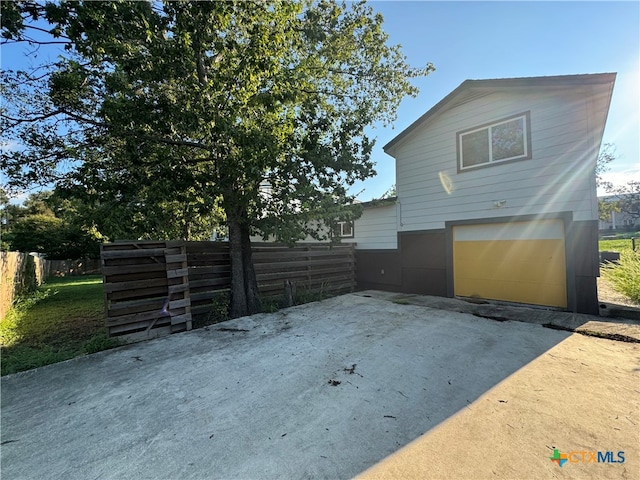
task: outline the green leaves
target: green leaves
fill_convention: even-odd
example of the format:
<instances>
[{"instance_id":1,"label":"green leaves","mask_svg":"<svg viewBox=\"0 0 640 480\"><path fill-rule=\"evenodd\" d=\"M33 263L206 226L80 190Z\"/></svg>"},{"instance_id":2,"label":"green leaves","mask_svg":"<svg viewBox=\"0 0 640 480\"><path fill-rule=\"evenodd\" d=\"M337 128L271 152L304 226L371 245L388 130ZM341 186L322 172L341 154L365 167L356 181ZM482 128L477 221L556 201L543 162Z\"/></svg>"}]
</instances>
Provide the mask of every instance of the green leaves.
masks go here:
<instances>
[{"instance_id":1,"label":"green leaves","mask_svg":"<svg viewBox=\"0 0 640 480\"><path fill-rule=\"evenodd\" d=\"M36 17L48 20L52 36L68 38L73 48L44 78L47 93L36 100L36 79L23 78L11 84L12 114L4 118L11 135L23 148L3 156L1 165L17 185L37 179L55 180L99 211L117 212L133 236L206 234L195 226L223 220L231 212L242 212L241 221L265 234L291 241L308 233L307 222L314 218L330 222L353 215L352 198L345 193L354 182L375 174L370 156L374 142L363 133L374 122L392 123L401 98L418 93L409 80L433 71L431 64L417 70L407 65L399 47L389 45L382 18L363 2L306 1L232 2L49 2L39 6L26 1L8 8L2 35L17 39ZM117 229L104 223L101 227L120 237L127 229Z\"/></svg>"}]
</instances>

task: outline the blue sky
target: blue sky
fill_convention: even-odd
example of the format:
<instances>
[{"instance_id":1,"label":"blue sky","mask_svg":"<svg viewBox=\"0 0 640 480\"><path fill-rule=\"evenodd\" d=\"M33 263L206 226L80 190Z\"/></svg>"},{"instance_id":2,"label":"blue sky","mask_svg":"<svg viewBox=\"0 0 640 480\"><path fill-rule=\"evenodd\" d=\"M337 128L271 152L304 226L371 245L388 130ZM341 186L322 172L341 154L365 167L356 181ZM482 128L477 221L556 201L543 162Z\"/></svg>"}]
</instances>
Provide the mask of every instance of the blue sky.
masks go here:
<instances>
[{"instance_id":1,"label":"blue sky","mask_svg":"<svg viewBox=\"0 0 640 480\"><path fill-rule=\"evenodd\" d=\"M486 2L374 1L369 4L385 16L384 29L389 35L389 44L400 44L411 65L420 67L431 61L437 70L432 74L413 83L421 89L418 98L406 98L402 103L393 129L374 129L377 140L373 155L378 176L357 185L352 192L364 190L358 197L363 200L379 197L395 182L394 159L383 152L382 147L409 125L467 79L478 79L618 72L603 142L615 143L620 158L613 163L608 178L616 183L624 183L631 178L640 179L639 134L640 88L639 64L640 52L640 2Z\"/></svg>"},{"instance_id":2,"label":"blue sky","mask_svg":"<svg viewBox=\"0 0 640 480\"><path fill-rule=\"evenodd\" d=\"M400 44L411 65L418 67L431 61L437 70L427 77L414 80L421 92L417 98L405 98L398 111L398 118L393 127L377 128L371 132L378 138L372 155L379 175L355 186L351 191L364 201L379 197L395 183L394 159L383 152L382 147L415 120L467 79L481 79L612 72L618 73L603 142L615 143L619 157L612 165L607 179L619 184L634 178L640 179L639 133L640 89L639 61L640 57L640 3L635 1L619 2L551 2L495 2L373 1L369 4L384 16L384 29L389 35L389 44ZM2 68L16 68L18 61L24 68L25 58L17 46L2 47ZM32 65L56 55L42 48L39 58L26 60Z\"/></svg>"}]
</instances>

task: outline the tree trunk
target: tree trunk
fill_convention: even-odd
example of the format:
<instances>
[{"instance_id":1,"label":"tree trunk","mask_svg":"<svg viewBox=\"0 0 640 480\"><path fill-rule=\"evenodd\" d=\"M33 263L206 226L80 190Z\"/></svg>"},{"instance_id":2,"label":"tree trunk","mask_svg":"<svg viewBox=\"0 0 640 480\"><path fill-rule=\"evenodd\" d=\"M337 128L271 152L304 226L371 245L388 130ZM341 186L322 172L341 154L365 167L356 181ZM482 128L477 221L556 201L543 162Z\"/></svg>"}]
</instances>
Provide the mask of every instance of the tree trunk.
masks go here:
<instances>
[{"instance_id":1,"label":"tree trunk","mask_svg":"<svg viewBox=\"0 0 640 480\"><path fill-rule=\"evenodd\" d=\"M229 241L231 265L231 302L229 315L232 319L261 312L262 308L255 271L253 266L250 237L248 225L239 218L233 218L228 215Z\"/></svg>"}]
</instances>

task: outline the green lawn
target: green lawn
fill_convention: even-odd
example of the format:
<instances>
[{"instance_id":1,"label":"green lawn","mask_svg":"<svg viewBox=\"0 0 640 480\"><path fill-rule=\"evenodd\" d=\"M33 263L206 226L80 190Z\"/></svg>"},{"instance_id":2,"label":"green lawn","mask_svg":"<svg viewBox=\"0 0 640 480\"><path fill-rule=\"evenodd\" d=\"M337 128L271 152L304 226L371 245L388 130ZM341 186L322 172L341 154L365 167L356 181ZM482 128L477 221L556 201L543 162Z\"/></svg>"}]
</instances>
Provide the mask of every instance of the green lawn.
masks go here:
<instances>
[{"instance_id":1,"label":"green lawn","mask_svg":"<svg viewBox=\"0 0 640 480\"><path fill-rule=\"evenodd\" d=\"M616 251L614 252L632 251L632 243L631 239L606 239L604 240L599 240L599 250L602 251ZM640 237L636 242L638 246L640 243Z\"/></svg>"},{"instance_id":2,"label":"green lawn","mask_svg":"<svg viewBox=\"0 0 640 480\"><path fill-rule=\"evenodd\" d=\"M83 276L50 279L47 283L41 286L35 294L19 299L0 323L1 369L2 375L13 373L69 359L81 355L95 352L119 345L119 341L108 338L104 322L104 305L101 276Z\"/></svg>"}]
</instances>

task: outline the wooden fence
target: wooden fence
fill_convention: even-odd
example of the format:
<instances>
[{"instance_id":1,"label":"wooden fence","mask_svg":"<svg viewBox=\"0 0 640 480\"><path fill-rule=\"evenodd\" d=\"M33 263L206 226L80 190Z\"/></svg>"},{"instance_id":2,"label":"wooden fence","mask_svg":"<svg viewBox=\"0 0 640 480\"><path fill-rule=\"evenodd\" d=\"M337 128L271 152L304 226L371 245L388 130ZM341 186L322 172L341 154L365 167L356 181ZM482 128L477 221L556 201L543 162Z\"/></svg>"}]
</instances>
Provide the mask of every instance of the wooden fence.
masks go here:
<instances>
[{"instance_id":1,"label":"wooden fence","mask_svg":"<svg viewBox=\"0 0 640 480\"><path fill-rule=\"evenodd\" d=\"M134 338L143 338L191 328L191 315L208 316L213 308L212 299L224 292L228 292L231 286L229 247L227 242L122 242L103 245L101 252L108 326L110 335L135 334ZM349 244L301 244L294 247L267 243L253 244L253 258L261 295L266 298L278 298L283 296L285 280L295 284L298 292L318 292L336 294L350 292L355 289L355 261L354 246ZM168 314L162 308L168 298ZM175 248L181 248L181 253L177 254Z\"/></svg>"},{"instance_id":2,"label":"wooden fence","mask_svg":"<svg viewBox=\"0 0 640 480\"><path fill-rule=\"evenodd\" d=\"M25 293L35 290L37 286L41 285L49 275L50 262L38 255L20 252L0 252L0 321L2 320L10 308L16 296Z\"/></svg>"},{"instance_id":3,"label":"wooden fence","mask_svg":"<svg viewBox=\"0 0 640 480\"><path fill-rule=\"evenodd\" d=\"M101 263L100 259L86 258L74 260L49 260L50 265L50 269L49 275L55 277L76 276L94 274L100 274Z\"/></svg>"},{"instance_id":4,"label":"wooden fence","mask_svg":"<svg viewBox=\"0 0 640 480\"><path fill-rule=\"evenodd\" d=\"M183 242L118 242L101 245L101 265L105 295L106 313L106 324L110 335L126 335L131 339L143 339L191 329L191 320L187 260Z\"/></svg>"},{"instance_id":5,"label":"wooden fence","mask_svg":"<svg viewBox=\"0 0 640 480\"><path fill-rule=\"evenodd\" d=\"M284 292L284 282L288 280L295 284L298 292L319 292L335 294L351 292L355 289L355 257L353 244L300 244L293 247L269 243L253 243L252 251L259 289L262 296L268 298L281 298ZM209 315L212 299L222 291L227 291L231 288L229 249L227 242L186 242L188 270L192 305L192 312L196 315Z\"/></svg>"}]
</instances>

